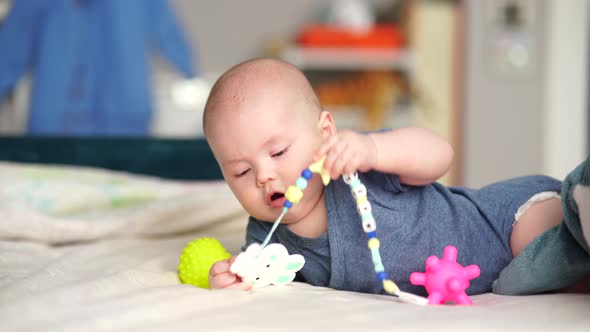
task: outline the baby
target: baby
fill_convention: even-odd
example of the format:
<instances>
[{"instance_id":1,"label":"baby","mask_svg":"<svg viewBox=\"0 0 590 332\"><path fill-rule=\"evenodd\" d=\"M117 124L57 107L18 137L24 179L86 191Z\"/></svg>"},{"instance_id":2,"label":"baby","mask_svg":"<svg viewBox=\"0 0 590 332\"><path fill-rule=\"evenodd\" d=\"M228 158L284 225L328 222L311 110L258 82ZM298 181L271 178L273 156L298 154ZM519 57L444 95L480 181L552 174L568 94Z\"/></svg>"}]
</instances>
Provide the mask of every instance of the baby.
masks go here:
<instances>
[{"instance_id":1,"label":"baby","mask_svg":"<svg viewBox=\"0 0 590 332\"><path fill-rule=\"evenodd\" d=\"M314 91L302 73L292 65L273 59L255 59L236 65L221 76L215 84L208 99L203 118L204 133L226 181L249 216L246 244L263 241L283 207L287 187L294 184L303 169L325 156L324 166L333 180L325 188L317 175L311 178L300 202L291 208L275 232L271 241L283 244L291 254L302 254L307 262L298 275L299 280L315 285L368 293L384 293L375 271L355 202L341 175L357 171L362 182L366 187L379 234L383 264L390 277L405 291L424 295L424 287L411 285L408 278L412 272L423 271L426 258L431 255L441 255L445 246L452 245L459 249L458 262L463 265L476 264L482 269L480 277L471 281L468 295L492 291L507 294L522 294L559 289L577 283L588 283L582 279L590 275L590 256L588 252L590 221L590 190L584 190L590 179L590 162L583 163L568 177L571 190L564 192L560 181L544 176L528 176L492 184L477 190L460 187L446 187L436 182L450 167L454 151L444 139L426 129L408 128L364 134L348 131L337 131L331 114L322 110ZM209 276L211 288L234 288L248 290L251 286L229 271L234 258L213 264ZM583 207L572 198L577 186L583 189L577 202L584 199ZM567 209L565 223L561 200ZM551 267L552 259L561 265Z\"/></svg>"}]
</instances>

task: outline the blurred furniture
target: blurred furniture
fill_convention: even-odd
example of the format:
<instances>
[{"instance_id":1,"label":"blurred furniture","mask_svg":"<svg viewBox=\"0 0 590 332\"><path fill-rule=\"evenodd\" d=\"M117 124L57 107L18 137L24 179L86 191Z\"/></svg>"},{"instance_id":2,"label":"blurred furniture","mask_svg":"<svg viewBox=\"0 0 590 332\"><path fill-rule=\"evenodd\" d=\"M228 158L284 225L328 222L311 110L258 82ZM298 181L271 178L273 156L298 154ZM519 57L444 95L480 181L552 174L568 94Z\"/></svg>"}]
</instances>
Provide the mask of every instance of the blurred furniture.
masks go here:
<instances>
[{"instance_id":1,"label":"blurred furniture","mask_svg":"<svg viewBox=\"0 0 590 332\"><path fill-rule=\"evenodd\" d=\"M280 55L283 59L297 66L308 75L322 105L326 107L337 106L337 107L358 106L362 112L360 126L353 129L374 130L387 126L387 117L409 85L403 83L410 70L409 52L406 47L405 37L398 26L391 24L380 24L362 33L345 28L326 25L313 25L305 26L299 31L296 44L288 46ZM330 73L340 73L334 79ZM322 79L313 79L319 77L323 75Z\"/></svg>"},{"instance_id":2,"label":"blurred furniture","mask_svg":"<svg viewBox=\"0 0 590 332\"><path fill-rule=\"evenodd\" d=\"M35 136L16 137L0 136L0 161L7 161L46 164L73 165L97 167L113 170L122 171L171 179L204 180L221 179L222 175L206 141L202 139L125 138L97 137L57 137Z\"/></svg>"}]
</instances>

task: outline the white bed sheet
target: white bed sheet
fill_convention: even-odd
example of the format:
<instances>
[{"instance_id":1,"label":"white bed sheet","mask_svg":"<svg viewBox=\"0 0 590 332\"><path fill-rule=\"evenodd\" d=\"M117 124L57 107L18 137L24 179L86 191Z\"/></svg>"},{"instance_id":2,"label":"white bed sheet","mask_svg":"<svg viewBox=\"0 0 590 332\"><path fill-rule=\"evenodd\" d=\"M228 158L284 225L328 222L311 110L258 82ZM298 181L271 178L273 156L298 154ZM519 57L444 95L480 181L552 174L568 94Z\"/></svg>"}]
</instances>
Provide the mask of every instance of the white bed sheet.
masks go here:
<instances>
[{"instance_id":1,"label":"white bed sheet","mask_svg":"<svg viewBox=\"0 0 590 332\"><path fill-rule=\"evenodd\" d=\"M422 307L398 302L392 297L340 291L297 283L282 287L272 286L248 292L207 290L181 284L177 275L178 257L187 243L198 237L208 236L218 238L231 253L238 252L243 242L247 217L232 200L230 191L216 190L216 204L208 204L209 212L198 213L202 207L196 199L195 212L181 204L177 214L170 210L160 216L175 216L181 223L170 221L171 229L166 229L167 224L163 218L145 218L150 222L142 223L134 211L142 210L140 205L118 215L134 218L122 218L110 232L97 232L91 241L72 243L73 232L68 233L68 241L61 241L48 218L41 230L50 229L51 237L37 230L0 232L0 331L258 331L262 330L303 331L310 330L409 331L590 331L590 295L562 294L511 297L488 294L473 297L474 306L464 307L451 305ZM10 219L10 223L4 222L5 227L39 227L39 224L18 219L28 217L22 214L6 214L0 204L0 218ZM69 217L65 221L91 225L101 220ZM211 188L199 186L187 196L198 197L198 190ZM161 231L155 232L145 231L155 225ZM161 204L157 199L148 204ZM18 233L20 239L12 238Z\"/></svg>"},{"instance_id":2,"label":"white bed sheet","mask_svg":"<svg viewBox=\"0 0 590 332\"><path fill-rule=\"evenodd\" d=\"M401 303L389 296L373 295L333 290L299 283L282 287L271 286L250 292L232 291L213 291L180 284L176 269L180 252L189 241L200 236L216 236L232 253L238 250L243 238L243 218L238 218L205 232L168 238L148 239L129 238L111 239L96 242L55 247L31 242L0 241L0 260L2 268L0 283L0 331L193 331L197 330L218 331L257 331L268 329L286 331L317 330L408 331L447 331L588 331L590 327L590 295L564 294L511 297L488 294L473 297L474 305L470 307L448 305L424 307Z\"/></svg>"}]
</instances>

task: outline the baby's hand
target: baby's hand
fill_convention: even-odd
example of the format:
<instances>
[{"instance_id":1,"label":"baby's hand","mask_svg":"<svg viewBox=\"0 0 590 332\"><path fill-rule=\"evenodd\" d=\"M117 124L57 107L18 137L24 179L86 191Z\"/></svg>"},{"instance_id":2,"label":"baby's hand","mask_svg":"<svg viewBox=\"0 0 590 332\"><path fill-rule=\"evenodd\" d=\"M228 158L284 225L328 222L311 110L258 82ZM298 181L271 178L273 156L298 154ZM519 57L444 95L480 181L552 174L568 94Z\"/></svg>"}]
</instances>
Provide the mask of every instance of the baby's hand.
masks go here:
<instances>
[{"instance_id":1,"label":"baby's hand","mask_svg":"<svg viewBox=\"0 0 590 332\"><path fill-rule=\"evenodd\" d=\"M244 282L236 275L230 272L230 267L238 256L234 256L229 259L220 261L212 265L209 274L209 284L211 289L238 289L246 291L250 290L253 286Z\"/></svg>"},{"instance_id":2,"label":"baby's hand","mask_svg":"<svg viewBox=\"0 0 590 332\"><path fill-rule=\"evenodd\" d=\"M373 168L377 160L376 146L371 137L348 130L344 130L339 132L325 140L316 152L314 156L314 160L318 160L325 154L326 158L322 167L329 172L331 178L335 180L343 174L351 173L357 170L363 172L367 171Z\"/></svg>"}]
</instances>

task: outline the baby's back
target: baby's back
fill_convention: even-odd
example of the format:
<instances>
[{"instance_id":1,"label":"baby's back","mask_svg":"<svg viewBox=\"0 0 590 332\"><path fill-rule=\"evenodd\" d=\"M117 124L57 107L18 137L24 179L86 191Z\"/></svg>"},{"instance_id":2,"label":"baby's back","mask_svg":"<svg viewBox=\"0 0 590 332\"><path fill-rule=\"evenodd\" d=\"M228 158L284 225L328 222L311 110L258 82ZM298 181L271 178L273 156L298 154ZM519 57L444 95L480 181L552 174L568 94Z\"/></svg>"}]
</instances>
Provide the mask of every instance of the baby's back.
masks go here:
<instances>
[{"instance_id":1,"label":"baby's back","mask_svg":"<svg viewBox=\"0 0 590 332\"><path fill-rule=\"evenodd\" d=\"M559 191L561 185L558 180L542 176L528 176L500 182L475 190L462 187L446 187L438 183L417 187L400 185L398 177L375 172L370 172L358 175L367 188L368 196L377 225L377 233L380 240L380 251L385 269L393 280L404 290L423 294L423 288L409 284L409 275L416 271L423 271L426 258L432 255L442 256L444 247L451 244L459 249L458 262L463 265L478 264L481 269L481 276L473 281L467 293L475 294L489 291L498 274L512 259L509 241L515 214L518 208L537 192L546 191ZM326 188L326 204L328 208L329 237L332 269L330 286L335 288L375 293L383 292L375 276L374 267L367 244L367 240L349 188L341 179Z\"/></svg>"}]
</instances>

